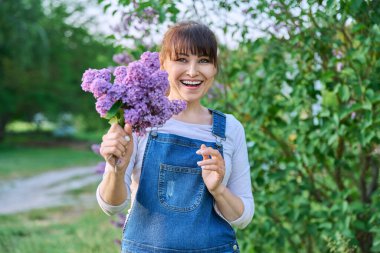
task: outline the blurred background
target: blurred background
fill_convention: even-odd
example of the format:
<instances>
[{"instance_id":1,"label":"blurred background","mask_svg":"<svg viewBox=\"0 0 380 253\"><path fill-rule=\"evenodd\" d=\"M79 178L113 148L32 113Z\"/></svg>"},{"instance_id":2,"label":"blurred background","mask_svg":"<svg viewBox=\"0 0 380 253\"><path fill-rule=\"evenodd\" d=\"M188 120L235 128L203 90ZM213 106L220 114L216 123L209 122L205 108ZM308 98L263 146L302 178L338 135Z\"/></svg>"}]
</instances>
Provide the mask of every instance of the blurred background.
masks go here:
<instances>
[{"instance_id":1,"label":"blurred background","mask_svg":"<svg viewBox=\"0 0 380 253\"><path fill-rule=\"evenodd\" d=\"M145 1L111 0L83 1L61 0L0 0L0 252L118 252L124 216L108 218L96 204L95 189L100 180L103 163L96 149L109 124L95 112L95 99L80 88L82 73L89 68L113 68L137 59L143 51L158 51L161 38L169 25L182 20L196 20L208 25L217 35L220 45L220 71L213 87L203 102L207 106L232 114L242 122L245 128L251 167L252 188L256 206L254 219L246 229L237 232L242 252L380 252L380 144L380 1L359 0L251 1L213 0Z\"/></svg>"}]
</instances>

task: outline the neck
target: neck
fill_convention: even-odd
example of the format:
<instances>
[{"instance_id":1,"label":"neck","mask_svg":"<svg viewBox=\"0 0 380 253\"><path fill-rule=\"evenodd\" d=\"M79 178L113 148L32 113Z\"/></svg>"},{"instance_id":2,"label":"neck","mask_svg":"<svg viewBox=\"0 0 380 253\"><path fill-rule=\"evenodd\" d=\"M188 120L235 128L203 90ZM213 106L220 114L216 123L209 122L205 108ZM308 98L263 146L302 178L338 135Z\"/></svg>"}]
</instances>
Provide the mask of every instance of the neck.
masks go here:
<instances>
[{"instance_id":1,"label":"neck","mask_svg":"<svg viewBox=\"0 0 380 253\"><path fill-rule=\"evenodd\" d=\"M206 107L202 106L199 101L195 101L193 102L187 103L187 106L185 110L181 112L177 115L173 115L174 119L190 123L201 124L210 124L212 123L212 119L211 115Z\"/></svg>"}]
</instances>

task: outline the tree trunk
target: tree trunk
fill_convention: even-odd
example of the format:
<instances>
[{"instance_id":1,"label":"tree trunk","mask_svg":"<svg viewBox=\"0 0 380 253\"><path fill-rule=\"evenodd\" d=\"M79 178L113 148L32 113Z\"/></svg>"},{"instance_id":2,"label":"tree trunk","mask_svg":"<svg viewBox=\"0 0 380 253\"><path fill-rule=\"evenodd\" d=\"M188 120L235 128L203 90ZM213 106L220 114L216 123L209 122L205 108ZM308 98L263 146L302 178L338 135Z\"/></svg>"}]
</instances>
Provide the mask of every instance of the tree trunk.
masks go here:
<instances>
[{"instance_id":1,"label":"tree trunk","mask_svg":"<svg viewBox=\"0 0 380 253\"><path fill-rule=\"evenodd\" d=\"M7 122L8 124L9 118L9 117L5 115L1 115L3 116L0 116L0 142L2 142L4 140L5 136L5 129Z\"/></svg>"},{"instance_id":2,"label":"tree trunk","mask_svg":"<svg viewBox=\"0 0 380 253\"><path fill-rule=\"evenodd\" d=\"M373 242L373 235L371 232L365 231L357 231L356 234L356 239L358 240L360 249L362 253L371 253L371 249Z\"/></svg>"}]
</instances>

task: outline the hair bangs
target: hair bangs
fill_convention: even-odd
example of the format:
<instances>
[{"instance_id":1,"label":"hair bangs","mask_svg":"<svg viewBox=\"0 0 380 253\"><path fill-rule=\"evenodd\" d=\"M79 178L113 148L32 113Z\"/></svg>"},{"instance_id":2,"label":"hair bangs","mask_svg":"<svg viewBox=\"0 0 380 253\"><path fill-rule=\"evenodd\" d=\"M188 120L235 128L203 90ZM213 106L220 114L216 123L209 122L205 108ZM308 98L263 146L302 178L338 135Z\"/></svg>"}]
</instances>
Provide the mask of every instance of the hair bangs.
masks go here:
<instances>
[{"instance_id":1,"label":"hair bangs","mask_svg":"<svg viewBox=\"0 0 380 253\"><path fill-rule=\"evenodd\" d=\"M216 63L216 53L214 49L213 51L213 47L210 43L210 40L200 34L185 33L181 34L182 33L178 33L173 36L172 41L171 58L177 57L180 54L190 55L191 54L199 56L205 56L209 57L211 62L214 64ZM201 36L194 36L199 35Z\"/></svg>"},{"instance_id":2,"label":"hair bangs","mask_svg":"<svg viewBox=\"0 0 380 253\"><path fill-rule=\"evenodd\" d=\"M181 54L189 55L191 54L199 56L204 56L208 57L210 61L217 67L217 44L216 37L210 29L204 25L194 22L185 22L171 28L164 38L163 45L161 52L161 56L160 60L163 61L165 57L169 57L171 59L175 59Z\"/></svg>"}]
</instances>

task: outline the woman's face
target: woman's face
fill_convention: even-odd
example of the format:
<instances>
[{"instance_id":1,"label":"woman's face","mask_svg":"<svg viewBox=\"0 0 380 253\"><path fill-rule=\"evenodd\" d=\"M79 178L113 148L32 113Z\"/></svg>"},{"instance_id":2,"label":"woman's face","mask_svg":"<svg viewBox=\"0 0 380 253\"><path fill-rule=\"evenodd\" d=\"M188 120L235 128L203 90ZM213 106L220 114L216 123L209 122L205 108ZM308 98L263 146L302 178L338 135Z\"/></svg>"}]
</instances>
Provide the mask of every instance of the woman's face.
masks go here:
<instances>
[{"instance_id":1,"label":"woman's face","mask_svg":"<svg viewBox=\"0 0 380 253\"><path fill-rule=\"evenodd\" d=\"M178 54L175 58L171 59L167 56L163 63L163 67L168 73L168 77L170 85L169 99L181 99L191 103L191 102L198 101L205 95L212 84L217 71L216 67L214 65L210 60L208 56L199 56L192 54Z\"/></svg>"}]
</instances>

